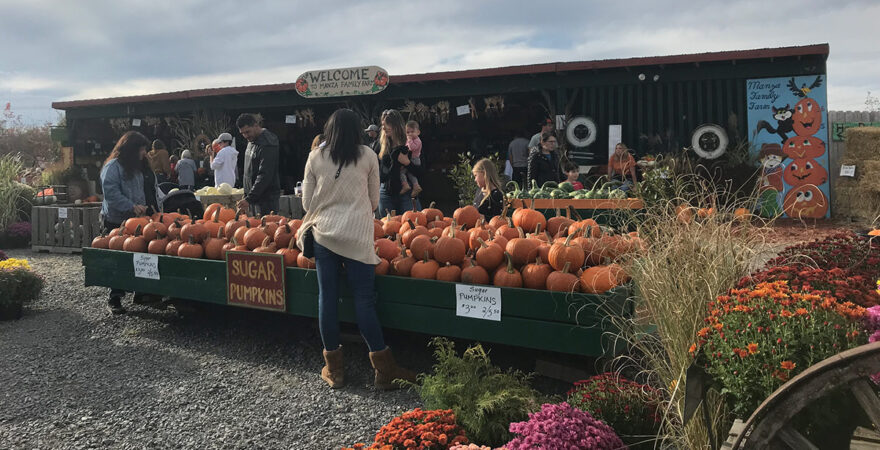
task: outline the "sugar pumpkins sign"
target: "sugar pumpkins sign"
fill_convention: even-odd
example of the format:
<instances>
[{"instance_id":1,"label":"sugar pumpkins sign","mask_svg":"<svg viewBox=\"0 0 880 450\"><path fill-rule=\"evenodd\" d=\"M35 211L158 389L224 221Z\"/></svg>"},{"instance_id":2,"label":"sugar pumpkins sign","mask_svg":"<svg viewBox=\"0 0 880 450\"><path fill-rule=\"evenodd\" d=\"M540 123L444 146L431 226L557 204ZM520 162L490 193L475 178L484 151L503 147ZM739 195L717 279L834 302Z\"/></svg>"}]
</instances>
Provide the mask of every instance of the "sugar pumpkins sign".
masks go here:
<instances>
[{"instance_id":1,"label":"sugar pumpkins sign","mask_svg":"<svg viewBox=\"0 0 880 450\"><path fill-rule=\"evenodd\" d=\"M389 82L388 72L377 66L358 67L313 71L307 72L298 77L295 86L298 94L306 98L312 98L346 96L375 94L385 89Z\"/></svg>"},{"instance_id":2,"label":"sugar pumpkins sign","mask_svg":"<svg viewBox=\"0 0 880 450\"><path fill-rule=\"evenodd\" d=\"M761 165L760 192L760 216L771 217L781 213L793 218L820 218L829 217L829 156L827 150L829 139L829 128L827 124L826 75L815 75L747 80L748 121L752 146Z\"/></svg>"}]
</instances>

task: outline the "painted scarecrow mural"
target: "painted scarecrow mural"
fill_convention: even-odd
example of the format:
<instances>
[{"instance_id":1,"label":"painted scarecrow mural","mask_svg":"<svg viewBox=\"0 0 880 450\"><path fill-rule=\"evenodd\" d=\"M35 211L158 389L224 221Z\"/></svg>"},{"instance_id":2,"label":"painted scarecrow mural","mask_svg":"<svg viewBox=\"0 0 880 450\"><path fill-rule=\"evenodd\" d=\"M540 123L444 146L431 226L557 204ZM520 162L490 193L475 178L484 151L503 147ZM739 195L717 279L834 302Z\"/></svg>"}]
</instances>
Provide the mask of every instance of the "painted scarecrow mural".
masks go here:
<instances>
[{"instance_id":1,"label":"painted scarecrow mural","mask_svg":"<svg viewBox=\"0 0 880 450\"><path fill-rule=\"evenodd\" d=\"M755 79L747 81L748 123L752 132L751 139L756 158L761 166L759 215L769 217L782 213L791 218L821 218L830 216L829 185L827 141L828 143L826 80L825 75Z\"/></svg>"}]
</instances>

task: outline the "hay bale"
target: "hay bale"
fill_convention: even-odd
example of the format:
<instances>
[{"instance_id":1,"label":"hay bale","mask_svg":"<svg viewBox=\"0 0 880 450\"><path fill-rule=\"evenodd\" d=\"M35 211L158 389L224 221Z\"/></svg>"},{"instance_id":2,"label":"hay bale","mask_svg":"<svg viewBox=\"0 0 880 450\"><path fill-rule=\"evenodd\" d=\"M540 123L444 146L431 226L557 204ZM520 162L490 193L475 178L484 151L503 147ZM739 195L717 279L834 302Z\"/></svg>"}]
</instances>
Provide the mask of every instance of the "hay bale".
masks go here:
<instances>
[{"instance_id":1,"label":"hay bale","mask_svg":"<svg viewBox=\"0 0 880 450\"><path fill-rule=\"evenodd\" d=\"M835 217L842 218L856 219L862 221L871 222L880 212L880 193L866 191L864 187L859 186L853 182L843 184L839 183L835 186L832 207L832 211Z\"/></svg>"},{"instance_id":2,"label":"hay bale","mask_svg":"<svg viewBox=\"0 0 880 450\"><path fill-rule=\"evenodd\" d=\"M845 149L844 159L848 161L880 160L880 127L856 127L845 130Z\"/></svg>"},{"instance_id":3,"label":"hay bale","mask_svg":"<svg viewBox=\"0 0 880 450\"><path fill-rule=\"evenodd\" d=\"M856 167L857 179L859 186L864 188L868 191L880 193L880 161L876 160L866 160Z\"/></svg>"}]
</instances>

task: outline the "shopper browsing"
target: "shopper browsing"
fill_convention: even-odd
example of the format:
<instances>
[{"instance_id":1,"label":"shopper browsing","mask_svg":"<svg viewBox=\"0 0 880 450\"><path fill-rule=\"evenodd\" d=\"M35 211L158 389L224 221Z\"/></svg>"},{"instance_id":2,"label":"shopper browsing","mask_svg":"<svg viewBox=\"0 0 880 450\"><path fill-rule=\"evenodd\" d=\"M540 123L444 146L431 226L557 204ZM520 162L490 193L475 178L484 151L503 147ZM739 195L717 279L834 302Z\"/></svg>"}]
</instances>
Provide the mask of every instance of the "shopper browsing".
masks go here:
<instances>
[{"instance_id":1,"label":"shopper browsing","mask_svg":"<svg viewBox=\"0 0 880 450\"><path fill-rule=\"evenodd\" d=\"M237 165L239 152L232 146L233 139L231 134L225 132L220 134L215 142L220 149L215 152L210 150L210 166L214 173L215 187L219 187L221 184L226 183L230 186L235 186L236 180Z\"/></svg>"}]
</instances>

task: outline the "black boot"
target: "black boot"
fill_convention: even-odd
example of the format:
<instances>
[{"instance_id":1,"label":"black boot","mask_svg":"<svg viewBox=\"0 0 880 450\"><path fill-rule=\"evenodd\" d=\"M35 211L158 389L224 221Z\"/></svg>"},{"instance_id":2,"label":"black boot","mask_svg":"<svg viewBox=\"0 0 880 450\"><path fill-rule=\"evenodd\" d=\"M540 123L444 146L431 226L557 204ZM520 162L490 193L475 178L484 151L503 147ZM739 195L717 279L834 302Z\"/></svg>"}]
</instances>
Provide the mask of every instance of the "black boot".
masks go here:
<instances>
[{"instance_id":1,"label":"black boot","mask_svg":"<svg viewBox=\"0 0 880 450\"><path fill-rule=\"evenodd\" d=\"M115 315L121 314L125 314L127 312L125 308L121 305L121 297L115 296L111 296L108 301L108 308L111 313Z\"/></svg>"}]
</instances>

